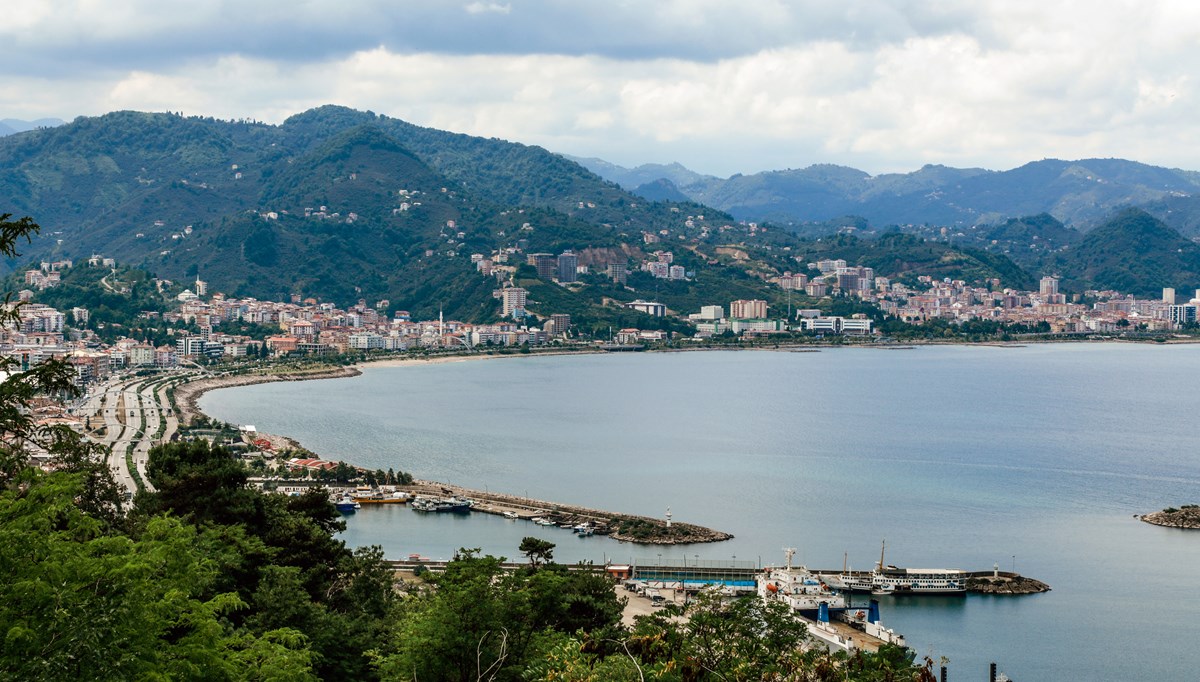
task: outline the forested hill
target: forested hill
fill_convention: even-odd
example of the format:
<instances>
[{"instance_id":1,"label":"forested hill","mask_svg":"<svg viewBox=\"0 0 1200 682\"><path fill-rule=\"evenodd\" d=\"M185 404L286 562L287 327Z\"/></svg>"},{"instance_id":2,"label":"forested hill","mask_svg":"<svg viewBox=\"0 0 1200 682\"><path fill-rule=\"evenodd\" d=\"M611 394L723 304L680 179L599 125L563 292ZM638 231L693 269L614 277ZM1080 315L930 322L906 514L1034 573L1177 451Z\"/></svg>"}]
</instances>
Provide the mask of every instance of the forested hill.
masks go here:
<instances>
[{"instance_id":1,"label":"forested hill","mask_svg":"<svg viewBox=\"0 0 1200 682\"><path fill-rule=\"evenodd\" d=\"M1104 224L1086 235L1078 245L1060 253L1054 267L1063 276L1065 287L1079 289L1085 286L1116 290L1141 296L1157 297L1163 287L1173 287L1183 292L1195 289L1200 281L1200 245L1183 237L1180 233L1140 209L1128 209L1117 214Z\"/></svg>"},{"instance_id":2,"label":"forested hill","mask_svg":"<svg viewBox=\"0 0 1200 682\"><path fill-rule=\"evenodd\" d=\"M939 231L925 226L905 236L880 236L865 217L832 220L815 233L740 223L727 213L685 200L677 184L691 178L682 167L663 167L673 178L640 188L654 200L636 196L563 157L533 146L425 128L374 113L327 105L293 116L280 125L125 111L0 138L0 196L7 197L2 211L32 216L44 229L24 252L29 259L85 258L97 253L176 281L207 280L212 291L274 300L300 294L344 305L364 299L432 318L442 309L448 317L471 321L495 320L500 308L492 294L498 280L478 273L472 258L512 248L512 282L530 290L529 310L539 316L563 312L594 329L611 326L670 327L669 321L631 318L619 303L652 297L679 314L741 298L764 298L774 306L784 295L771 278L808 269L806 255L847 259L889 277L937 276L1021 288L1056 269L1072 273L1071 286L1113 281L1101 268L1077 266L1068 257L1079 234L1046 215L984 229ZM818 166L769 178L756 195L769 204L774 191L800 178L805 192L790 199L797 207L845 216L842 196L855 192L914 212L949 195L933 188L954 183L957 192L987 193L983 178L997 179L988 171L928 167L913 175L870 178L850 168ZM1030 181L1053 185L1056 178L1101 185L1144 182L1148 172L1174 191L1190 182L1189 175L1105 162L1081 170L1065 162L1040 162L1007 177L1008 188L987 200L1016 212L1044 201L1022 195ZM570 248L592 272L561 288L523 264L528 253L557 254ZM1182 284L1195 269L1141 250L1133 256L1162 266L1134 282L1142 291L1159 286L1152 276ZM683 279L655 279L638 267L661 251L687 274ZM614 284L604 274L609 263L632 269L626 284ZM849 225L863 237L854 239L821 239ZM1175 244L1167 239L1133 243L1132 249Z\"/></svg>"},{"instance_id":3,"label":"forested hill","mask_svg":"<svg viewBox=\"0 0 1200 682\"><path fill-rule=\"evenodd\" d=\"M527 252L619 248L642 243L642 232L683 231L688 216L703 213L715 224L732 218L695 205L648 202L541 148L423 128L376 114L327 105L295 116L278 126L156 113L119 112L0 139L0 193L9 198L3 210L33 217L43 226L42 235L25 251L30 258L83 258L97 252L174 279L202 276L221 292L265 297L298 292L344 303L360 298L387 299L418 313L444 305L448 314L476 320L492 310L491 283L475 274L469 255L517 245Z\"/></svg>"}]
</instances>

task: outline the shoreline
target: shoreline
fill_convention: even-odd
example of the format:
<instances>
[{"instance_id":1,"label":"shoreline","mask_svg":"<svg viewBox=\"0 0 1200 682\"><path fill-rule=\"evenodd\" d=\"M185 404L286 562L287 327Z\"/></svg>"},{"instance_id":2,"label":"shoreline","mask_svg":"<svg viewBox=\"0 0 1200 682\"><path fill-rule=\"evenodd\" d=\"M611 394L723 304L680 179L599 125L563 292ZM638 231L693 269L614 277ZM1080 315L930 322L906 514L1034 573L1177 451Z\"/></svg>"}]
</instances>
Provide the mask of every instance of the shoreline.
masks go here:
<instances>
[{"instance_id":1,"label":"shoreline","mask_svg":"<svg viewBox=\"0 0 1200 682\"><path fill-rule=\"evenodd\" d=\"M596 509L570 504L522 497L510 494L486 491L417 478L412 485L398 487L403 490L434 495L454 495L485 501L477 510L485 513L502 514L508 510L526 519L538 515L554 520L556 525L588 523L603 529L603 534L622 542L651 545L684 545L720 542L734 537L731 533L684 522L669 523L655 518ZM180 423L190 423L193 418L206 415L198 406L199 399L211 390L285 381L300 381L361 376L366 366L389 367L422 364L444 364L453 362L539 355L568 355L599 354L605 351L588 349L576 352L564 351L524 354L447 356L430 358L395 358L345 367L322 367L285 373L271 372L250 373L198 379L178 386L175 393ZM295 449L317 454L290 436L258 432L259 436L274 441L280 441Z\"/></svg>"},{"instance_id":2,"label":"shoreline","mask_svg":"<svg viewBox=\"0 0 1200 682\"><path fill-rule=\"evenodd\" d=\"M512 358L527 358L543 356L600 355L609 352L599 348L582 347L577 349L563 349L525 353L481 353L442 355L431 357L386 357L346 366L323 366L280 372L263 369L242 374L203 378L181 384L175 390L180 424L187 424L197 416L209 417L198 407L200 398L211 390L285 381L300 381L361 376L367 368L386 368ZM647 349L642 352L655 353L733 351L812 352L837 348L867 348L879 350L915 349L922 346L981 346L997 348L1019 348L1046 343L1120 342L1125 343L1150 343L1154 345L1182 345L1200 343L1198 338L1169 340L1165 343L1139 340L1106 339L1102 340L1070 339L1031 342L1027 341L962 343L936 341L883 344L782 344L774 346ZM567 514L582 519L635 520L655 526L661 532L666 524L658 519L591 509L568 504L529 499L421 480L417 480L418 485L457 490L472 498L489 499L503 507L502 497L519 505L516 509L571 510ZM636 537L618 532L610 533L614 539L647 544L685 544L715 542L731 539L733 535L712 529L676 522L671 526L689 529L685 537L672 538L661 535ZM1184 525L1154 518L1163 511L1137 517L1147 523L1168 527L1200 528L1200 524ZM284 435L262 433L261 435L280 440L295 449L313 453L295 439Z\"/></svg>"},{"instance_id":3,"label":"shoreline","mask_svg":"<svg viewBox=\"0 0 1200 682\"><path fill-rule=\"evenodd\" d=\"M1186 530L1200 530L1200 508L1195 505L1186 505L1179 509L1170 508L1159 511L1141 515L1135 515L1139 520L1148 524L1169 528L1174 528Z\"/></svg>"}]
</instances>

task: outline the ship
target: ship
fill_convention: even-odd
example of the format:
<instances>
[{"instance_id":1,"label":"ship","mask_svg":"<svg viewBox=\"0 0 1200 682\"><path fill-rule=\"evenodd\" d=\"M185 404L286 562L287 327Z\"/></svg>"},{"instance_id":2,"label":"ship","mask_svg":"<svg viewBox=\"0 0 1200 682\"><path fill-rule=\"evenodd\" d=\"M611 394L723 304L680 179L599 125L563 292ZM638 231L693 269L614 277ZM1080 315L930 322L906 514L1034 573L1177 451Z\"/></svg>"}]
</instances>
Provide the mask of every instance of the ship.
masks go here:
<instances>
[{"instance_id":1,"label":"ship","mask_svg":"<svg viewBox=\"0 0 1200 682\"><path fill-rule=\"evenodd\" d=\"M343 494L335 499L333 503L337 511L346 514L353 513L362 506L357 502L348 494Z\"/></svg>"},{"instance_id":2,"label":"ship","mask_svg":"<svg viewBox=\"0 0 1200 682\"><path fill-rule=\"evenodd\" d=\"M880 560L869 575L853 574L844 570L842 574L821 576L832 589L847 592L857 592L887 595L925 594L932 595L965 595L968 575L965 571L958 569L924 568L902 568L884 563L884 551L886 547L885 541L881 547Z\"/></svg>"},{"instance_id":3,"label":"ship","mask_svg":"<svg viewBox=\"0 0 1200 682\"><path fill-rule=\"evenodd\" d=\"M404 492L400 492L386 493L380 490L364 489L359 489L353 496L354 500L362 504L401 504L406 503L409 499L409 495Z\"/></svg>"},{"instance_id":4,"label":"ship","mask_svg":"<svg viewBox=\"0 0 1200 682\"><path fill-rule=\"evenodd\" d=\"M765 599L777 599L787 604L795 611L816 613L823 604L826 608L844 609L847 605L845 597L831 589L820 576L810 571L803 565L794 568L792 561L795 551L792 547L785 549L786 565L782 567L768 567L756 578L758 595Z\"/></svg>"},{"instance_id":5,"label":"ship","mask_svg":"<svg viewBox=\"0 0 1200 682\"><path fill-rule=\"evenodd\" d=\"M474 502L466 498L454 496L456 497L436 498L429 498L417 497L412 500L412 507L414 511L428 512L451 513L468 513L471 509Z\"/></svg>"}]
</instances>

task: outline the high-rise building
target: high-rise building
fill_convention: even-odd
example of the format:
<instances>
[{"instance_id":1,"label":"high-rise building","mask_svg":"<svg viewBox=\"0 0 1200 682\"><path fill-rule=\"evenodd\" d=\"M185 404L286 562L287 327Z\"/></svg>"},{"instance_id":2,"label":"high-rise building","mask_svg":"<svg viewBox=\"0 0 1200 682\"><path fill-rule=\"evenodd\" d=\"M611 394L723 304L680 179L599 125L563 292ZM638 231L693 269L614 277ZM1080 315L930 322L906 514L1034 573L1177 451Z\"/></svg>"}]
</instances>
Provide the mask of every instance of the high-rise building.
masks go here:
<instances>
[{"instance_id":1,"label":"high-rise building","mask_svg":"<svg viewBox=\"0 0 1200 682\"><path fill-rule=\"evenodd\" d=\"M527 262L536 268L538 278L547 281L553 280L558 273L558 258L551 254L530 254Z\"/></svg>"},{"instance_id":2,"label":"high-rise building","mask_svg":"<svg viewBox=\"0 0 1200 682\"><path fill-rule=\"evenodd\" d=\"M767 303L763 300L737 300L730 303L730 318L735 319L761 319L767 317Z\"/></svg>"},{"instance_id":3,"label":"high-rise building","mask_svg":"<svg viewBox=\"0 0 1200 682\"><path fill-rule=\"evenodd\" d=\"M565 333L571 326L571 316L568 314L551 314L551 321L553 324L553 329L556 334L561 333Z\"/></svg>"},{"instance_id":4,"label":"high-rise building","mask_svg":"<svg viewBox=\"0 0 1200 682\"><path fill-rule=\"evenodd\" d=\"M1174 288L1163 288L1162 293L1162 299L1163 303L1170 305L1175 305L1176 301L1176 296Z\"/></svg>"},{"instance_id":5,"label":"high-rise building","mask_svg":"<svg viewBox=\"0 0 1200 682\"><path fill-rule=\"evenodd\" d=\"M1055 296L1059 293L1058 286L1058 279L1048 276L1041 278L1040 283L1039 292L1042 298L1046 299L1051 296Z\"/></svg>"},{"instance_id":6,"label":"high-rise building","mask_svg":"<svg viewBox=\"0 0 1200 682\"><path fill-rule=\"evenodd\" d=\"M565 283L576 282L578 279L578 257L573 251L567 251L557 256L557 277L560 283Z\"/></svg>"},{"instance_id":7,"label":"high-rise building","mask_svg":"<svg viewBox=\"0 0 1200 682\"><path fill-rule=\"evenodd\" d=\"M625 284L627 280L627 267L625 263L610 263L607 267L607 275L614 283L621 284Z\"/></svg>"},{"instance_id":8,"label":"high-rise building","mask_svg":"<svg viewBox=\"0 0 1200 682\"><path fill-rule=\"evenodd\" d=\"M501 290L500 296L502 303L502 316L507 317L513 314L513 312L519 310L524 311L526 305L527 293L526 289L518 287L507 287Z\"/></svg>"}]
</instances>

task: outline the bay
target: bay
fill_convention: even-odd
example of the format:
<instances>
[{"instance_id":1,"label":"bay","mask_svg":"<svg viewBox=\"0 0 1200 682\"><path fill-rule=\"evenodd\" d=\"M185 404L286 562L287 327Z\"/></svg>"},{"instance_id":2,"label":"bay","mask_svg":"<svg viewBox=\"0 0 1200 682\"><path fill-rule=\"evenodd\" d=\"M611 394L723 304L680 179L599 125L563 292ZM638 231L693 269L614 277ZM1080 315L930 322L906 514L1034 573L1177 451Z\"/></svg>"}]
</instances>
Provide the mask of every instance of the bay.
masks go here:
<instances>
[{"instance_id":1,"label":"bay","mask_svg":"<svg viewBox=\"0 0 1200 682\"><path fill-rule=\"evenodd\" d=\"M534 534L556 542L559 561L702 560L729 559L778 564L787 545L811 568L841 568L844 552L853 568L870 568L887 538L887 562L903 566L1013 569L1051 584L1053 592L1030 596L884 600L884 622L904 633L920 655L947 656L954 679L984 679L989 660L1017 680L1189 679L1200 664L1200 651L1190 646L1200 533L1152 527L1132 515L1200 501L1195 415L1200 414L1200 345L1054 344L1023 347L945 346L907 350L835 349L818 352L706 352L536 357L368 368L356 378L256 385L215 391L201 398L201 409L216 418L294 437L323 456L370 468L397 468L423 478L662 518L669 505L675 518L732 532L734 540L710 545L651 549L478 514L465 518L415 514L406 509L365 509L353 516L343 537L351 545L379 544L396 559L415 552L439 559L464 546L513 557L521 537Z\"/></svg>"}]
</instances>

